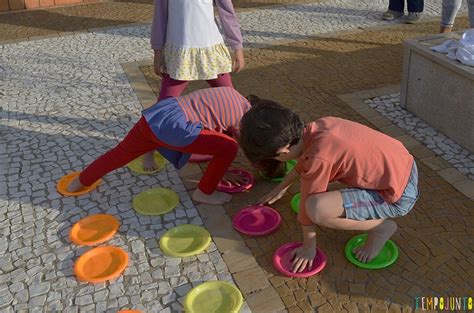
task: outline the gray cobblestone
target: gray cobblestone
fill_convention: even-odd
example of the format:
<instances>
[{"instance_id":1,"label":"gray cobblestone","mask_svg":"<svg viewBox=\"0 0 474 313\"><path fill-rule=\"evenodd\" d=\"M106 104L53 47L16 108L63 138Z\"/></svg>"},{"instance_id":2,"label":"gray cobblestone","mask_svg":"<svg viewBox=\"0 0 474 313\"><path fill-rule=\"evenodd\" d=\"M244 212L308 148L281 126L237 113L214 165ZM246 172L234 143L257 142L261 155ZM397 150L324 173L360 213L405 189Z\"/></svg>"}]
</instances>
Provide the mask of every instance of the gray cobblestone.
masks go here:
<instances>
[{"instance_id":1,"label":"gray cobblestone","mask_svg":"<svg viewBox=\"0 0 474 313\"><path fill-rule=\"evenodd\" d=\"M82 295L84 296L80 296L75 299L75 304L82 306L87 305L93 303L93 299L91 295Z\"/></svg>"},{"instance_id":2,"label":"gray cobblestone","mask_svg":"<svg viewBox=\"0 0 474 313\"><path fill-rule=\"evenodd\" d=\"M33 297L47 293L50 289L50 283L48 282L44 282L46 283L43 283L32 285L29 287L29 293L30 297Z\"/></svg>"}]
</instances>

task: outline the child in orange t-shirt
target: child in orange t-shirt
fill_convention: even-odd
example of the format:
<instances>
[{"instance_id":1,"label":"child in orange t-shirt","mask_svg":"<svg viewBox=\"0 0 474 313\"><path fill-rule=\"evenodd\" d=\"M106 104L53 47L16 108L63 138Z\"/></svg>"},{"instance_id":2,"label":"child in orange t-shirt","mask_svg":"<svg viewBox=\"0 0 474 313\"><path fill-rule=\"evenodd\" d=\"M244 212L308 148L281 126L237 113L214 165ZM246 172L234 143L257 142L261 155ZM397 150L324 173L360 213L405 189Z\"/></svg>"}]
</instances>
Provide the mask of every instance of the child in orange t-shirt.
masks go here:
<instances>
[{"instance_id":1,"label":"child in orange t-shirt","mask_svg":"<svg viewBox=\"0 0 474 313\"><path fill-rule=\"evenodd\" d=\"M295 169L287 175L283 181L268 194L261 199L261 203L272 203L281 198L291 184L299 178L301 183L301 200L298 218L303 230L303 246L295 250L295 257L293 261L293 272L302 272L307 266L311 267L316 251L316 236L314 224L334 229L368 231L368 237L365 245L353 251L360 262L368 262L378 255L379 251L396 230L397 226L393 219L407 214L413 207L419 195L417 168L413 157L400 142L386 135L361 124L335 117L325 117L304 125L299 116L290 110L274 102L261 99L259 103L244 115L241 121L241 135L239 142L249 160L256 165L261 167L276 160L283 162L294 159L298 160ZM349 188L333 191L327 191L328 184L335 181L346 184Z\"/></svg>"}]
</instances>

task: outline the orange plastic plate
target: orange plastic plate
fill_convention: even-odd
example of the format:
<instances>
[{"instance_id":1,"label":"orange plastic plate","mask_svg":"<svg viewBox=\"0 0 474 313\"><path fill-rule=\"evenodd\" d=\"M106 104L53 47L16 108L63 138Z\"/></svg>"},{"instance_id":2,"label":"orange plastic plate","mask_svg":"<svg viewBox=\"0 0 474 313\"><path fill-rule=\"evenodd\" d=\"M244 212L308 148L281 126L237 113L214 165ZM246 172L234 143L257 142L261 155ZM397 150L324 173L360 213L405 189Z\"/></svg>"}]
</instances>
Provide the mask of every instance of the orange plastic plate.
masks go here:
<instances>
[{"instance_id":1,"label":"orange plastic plate","mask_svg":"<svg viewBox=\"0 0 474 313\"><path fill-rule=\"evenodd\" d=\"M90 186L84 188L76 192L72 192L72 193L67 191L67 188L73 179L74 180L78 175L79 177L80 172L72 172L62 177L57 184L57 188L58 192L65 196L76 196L84 194L89 192L93 190L99 185L101 184L102 180L99 179Z\"/></svg>"},{"instance_id":2,"label":"orange plastic plate","mask_svg":"<svg viewBox=\"0 0 474 313\"><path fill-rule=\"evenodd\" d=\"M114 279L120 276L125 269L128 263L128 254L123 250L117 247L109 246L104 246L91 249L79 257L76 261L74 268L74 272L77 278L81 281L96 283Z\"/></svg>"},{"instance_id":3,"label":"orange plastic plate","mask_svg":"<svg viewBox=\"0 0 474 313\"><path fill-rule=\"evenodd\" d=\"M90 246L104 242L112 238L117 231L120 225L116 218L110 215L106 214L95 214L87 217L77 222L72 228L70 232L70 237L71 241L78 245L83 245Z\"/></svg>"}]
</instances>

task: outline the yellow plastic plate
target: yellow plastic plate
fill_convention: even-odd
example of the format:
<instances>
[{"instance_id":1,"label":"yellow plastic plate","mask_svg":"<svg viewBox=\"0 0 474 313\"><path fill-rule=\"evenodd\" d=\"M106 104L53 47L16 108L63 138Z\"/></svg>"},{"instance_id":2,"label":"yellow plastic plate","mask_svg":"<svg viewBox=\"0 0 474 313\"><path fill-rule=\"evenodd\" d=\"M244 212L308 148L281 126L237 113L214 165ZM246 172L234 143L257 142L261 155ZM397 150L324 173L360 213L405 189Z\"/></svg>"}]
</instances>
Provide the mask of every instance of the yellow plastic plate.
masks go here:
<instances>
[{"instance_id":1,"label":"yellow plastic plate","mask_svg":"<svg viewBox=\"0 0 474 313\"><path fill-rule=\"evenodd\" d=\"M129 163L128 164L129 169L136 173L141 174L152 174L162 170L165 166L167 162L165 158L161 156L158 152L154 152L154 158L157 168L156 170L150 171L145 171L143 168L143 156L141 156L137 158Z\"/></svg>"},{"instance_id":2,"label":"yellow plastic plate","mask_svg":"<svg viewBox=\"0 0 474 313\"><path fill-rule=\"evenodd\" d=\"M146 215L159 215L164 214L172 210L176 207L179 202L179 197L177 193L170 189L166 188L155 188L139 193L133 200L132 205L135 210L139 213Z\"/></svg>"},{"instance_id":3,"label":"yellow plastic plate","mask_svg":"<svg viewBox=\"0 0 474 313\"><path fill-rule=\"evenodd\" d=\"M184 303L184 308L186 313L238 313L243 303L243 298L241 293L237 287L230 283L222 281L210 281L202 284L190 290L190 291L185 298Z\"/></svg>"},{"instance_id":4,"label":"yellow plastic plate","mask_svg":"<svg viewBox=\"0 0 474 313\"><path fill-rule=\"evenodd\" d=\"M162 237L159 243L161 249L165 255L175 257L184 257L196 255L204 251L209 245L211 241L211 237L207 230L201 226L189 224L183 224L168 230Z\"/></svg>"}]
</instances>

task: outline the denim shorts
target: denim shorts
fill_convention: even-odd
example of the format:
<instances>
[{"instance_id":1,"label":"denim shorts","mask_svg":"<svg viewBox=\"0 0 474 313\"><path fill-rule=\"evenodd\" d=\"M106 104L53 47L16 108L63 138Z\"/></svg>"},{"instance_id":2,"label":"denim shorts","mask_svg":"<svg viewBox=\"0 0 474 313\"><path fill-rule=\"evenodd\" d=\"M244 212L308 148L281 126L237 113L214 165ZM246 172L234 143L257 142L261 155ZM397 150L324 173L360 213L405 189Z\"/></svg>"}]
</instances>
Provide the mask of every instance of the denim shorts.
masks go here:
<instances>
[{"instance_id":1,"label":"denim shorts","mask_svg":"<svg viewBox=\"0 0 474 313\"><path fill-rule=\"evenodd\" d=\"M389 203L384 200L376 190L372 190L351 188L341 190L345 212L348 219L359 220L384 219L389 218L395 218L403 216L410 212L419 197L418 184L418 173L416 163L414 162L407 185L400 199L394 203Z\"/></svg>"}]
</instances>

